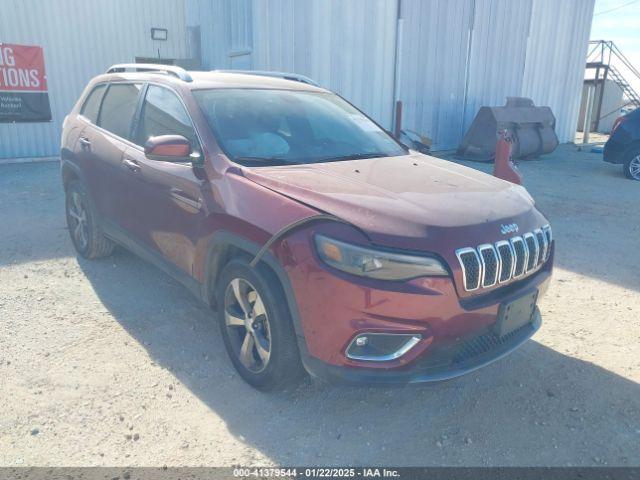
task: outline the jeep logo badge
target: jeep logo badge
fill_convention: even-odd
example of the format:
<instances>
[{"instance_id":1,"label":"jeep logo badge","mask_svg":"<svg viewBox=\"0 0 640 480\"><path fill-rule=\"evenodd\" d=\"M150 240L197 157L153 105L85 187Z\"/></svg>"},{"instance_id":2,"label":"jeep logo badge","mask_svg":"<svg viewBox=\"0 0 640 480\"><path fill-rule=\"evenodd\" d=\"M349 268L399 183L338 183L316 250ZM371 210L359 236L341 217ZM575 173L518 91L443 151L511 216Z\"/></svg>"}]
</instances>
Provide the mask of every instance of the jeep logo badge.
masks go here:
<instances>
[{"instance_id":1,"label":"jeep logo badge","mask_svg":"<svg viewBox=\"0 0 640 480\"><path fill-rule=\"evenodd\" d=\"M509 224L505 225L505 224L501 225L501 233L504 235L511 233L517 233L519 230L519 226L515 223L511 223L513 224Z\"/></svg>"}]
</instances>

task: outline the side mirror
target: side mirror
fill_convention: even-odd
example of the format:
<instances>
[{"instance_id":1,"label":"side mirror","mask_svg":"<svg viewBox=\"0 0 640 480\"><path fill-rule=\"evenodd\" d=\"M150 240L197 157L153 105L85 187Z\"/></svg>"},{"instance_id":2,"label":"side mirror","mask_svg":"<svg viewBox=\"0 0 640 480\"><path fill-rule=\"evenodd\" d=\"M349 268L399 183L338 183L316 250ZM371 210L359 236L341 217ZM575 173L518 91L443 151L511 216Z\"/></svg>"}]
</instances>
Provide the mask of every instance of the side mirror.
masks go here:
<instances>
[{"instance_id":1,"label":"side mirror","mask_svg":"<svg viewBox=\"0 0 640 480\"><path fill-rule=\"evenodd\" d=\"M147 158L151 160L171 162L191 162L195 165L202 165L202 160L198 153L192 152L192 148L189 142L185 137L178 135L162 135L160 136L150 137L145 144L144 151Z\"/></svg>"}]
</instances>

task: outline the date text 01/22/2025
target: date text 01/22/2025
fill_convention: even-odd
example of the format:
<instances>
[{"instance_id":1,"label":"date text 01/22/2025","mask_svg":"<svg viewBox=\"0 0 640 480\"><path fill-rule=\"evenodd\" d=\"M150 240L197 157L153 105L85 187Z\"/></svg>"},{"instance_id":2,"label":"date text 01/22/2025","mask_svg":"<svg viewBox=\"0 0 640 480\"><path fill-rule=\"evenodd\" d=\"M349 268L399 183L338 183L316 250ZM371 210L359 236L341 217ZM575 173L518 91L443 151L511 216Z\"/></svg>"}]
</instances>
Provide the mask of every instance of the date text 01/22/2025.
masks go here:
<instances>
[{"instance_id":1,"label":"date text 01/22/2025","mask_svg":"<svg viewBox=\"0 0 640 480\"><path fill-rule=\"evenodd\" d=\"M400 476L398 470L383 468L323 468L319 467L309 468L235 468L233 471L233 477L286 478L358 478L396 478Z\"/></svg>"}]
</instances>

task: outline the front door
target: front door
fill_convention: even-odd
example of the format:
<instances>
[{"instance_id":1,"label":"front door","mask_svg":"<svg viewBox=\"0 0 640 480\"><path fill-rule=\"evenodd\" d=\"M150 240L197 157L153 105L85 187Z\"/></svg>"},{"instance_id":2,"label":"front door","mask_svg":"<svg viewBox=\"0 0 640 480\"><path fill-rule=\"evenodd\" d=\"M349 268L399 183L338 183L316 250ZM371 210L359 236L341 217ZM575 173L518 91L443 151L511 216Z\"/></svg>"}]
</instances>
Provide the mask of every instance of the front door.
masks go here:
<instances>
[{"instance_id":1,"label":"front door","mask_svg":"<svg viewBox=\"0 0 640 480\"><path fill-rule=\"evenodd\" d=\"M206 181L203 170L188 163L177 163L149 160L144 155L143 145L149 137L161 135L182 135L190 141L193 150L201 152L200 144L191 120L183 103L175 92L167 88L149 84L137 124L135 143L139 146L127 148L124 153L123 162L129 170L129 210L125 227L138 241L174 264L188 274L192 274L195 247L204 217L203 204L203 189Z\"/></svg>"}]
</instances>

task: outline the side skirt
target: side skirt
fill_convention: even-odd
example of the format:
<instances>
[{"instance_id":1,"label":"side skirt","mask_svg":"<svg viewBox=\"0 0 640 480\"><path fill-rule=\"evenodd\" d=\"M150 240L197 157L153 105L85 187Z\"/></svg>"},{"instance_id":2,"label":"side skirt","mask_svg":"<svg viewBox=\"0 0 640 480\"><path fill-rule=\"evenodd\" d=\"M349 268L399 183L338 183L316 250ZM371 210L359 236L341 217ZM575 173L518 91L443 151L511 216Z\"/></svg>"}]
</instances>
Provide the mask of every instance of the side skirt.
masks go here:
<instances>
[{"instance_id":1,"label":"side skirt","mask_svg":"<svg viewBox=\"0 0 640 480\"><path fill-rule=\"evenodd\" d=\"M161 254L145 245L135 239L119 226L112 222L104 219L99 223L106 236L115 242L138 256L144 260L152 264L185 286L194 295L201 300L201 292L202 286L197 280L174 264L165 259Z\"/></svg>"}]
</instances>

